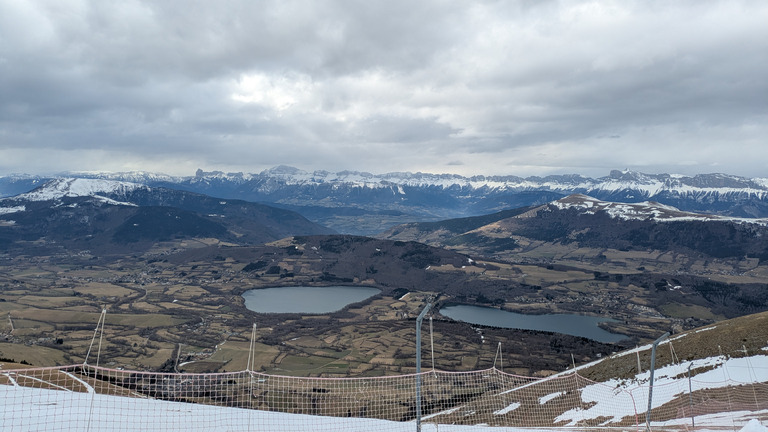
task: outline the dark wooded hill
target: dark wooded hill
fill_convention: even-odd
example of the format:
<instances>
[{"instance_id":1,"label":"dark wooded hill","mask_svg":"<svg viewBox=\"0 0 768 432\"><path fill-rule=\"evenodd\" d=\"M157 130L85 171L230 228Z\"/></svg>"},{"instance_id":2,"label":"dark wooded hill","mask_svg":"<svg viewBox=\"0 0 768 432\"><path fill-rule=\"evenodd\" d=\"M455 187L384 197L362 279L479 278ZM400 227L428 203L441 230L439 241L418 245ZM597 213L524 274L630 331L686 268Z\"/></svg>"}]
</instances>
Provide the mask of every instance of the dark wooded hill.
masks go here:
<instances>
[{"instance_id":1,"label":"dark wooded hill","mask_svg":"<svg viewBox=\"0 0 768 432\"><path fill-rule=\"evenodd\" d=\"M113 182L82 185L89 180L72 180L66 184L60 180L55 180L29 193L0 200L0 248L27 254L76 253L84 250L101 254L116 254L145 250L161 242L178 242L183 240L204 239L208 242L228 243L240 245L260 244L293 235L330 234L332 230L311 222L297 213L261 204L237 200L224 200L190 192Z\"/></svg>"}]
</instances>

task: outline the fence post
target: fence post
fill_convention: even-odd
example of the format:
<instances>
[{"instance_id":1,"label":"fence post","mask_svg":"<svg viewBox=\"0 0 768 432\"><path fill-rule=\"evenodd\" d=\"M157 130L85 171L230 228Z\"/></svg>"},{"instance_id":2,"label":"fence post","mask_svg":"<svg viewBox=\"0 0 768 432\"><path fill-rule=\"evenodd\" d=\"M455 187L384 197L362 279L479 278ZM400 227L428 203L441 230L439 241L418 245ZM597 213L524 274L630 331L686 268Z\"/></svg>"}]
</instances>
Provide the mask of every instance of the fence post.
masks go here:
<instances>
[{"instance_id":1,"label":"fence post","mask_svg":"<svg viewBox=\"0 0 768 432\"><path fill-rule=\"evenodd\" d=\"M652 406L652 398L654 378L655 366L655 358L657 345L662 341L667 338L671 333L667 332L653 342L651 357L650 382L649 392L648 399L648 407L646 415L646 431L650 431L651 412Z\"/></svg>"},{"instance_id":2,"label":"fence post","mask_svg":"<svg viewBox=\"0 0 768 432\"><path fill-rule=\"evenodd\" d=\"M432 304L429 302L417 318L416 323L416 416L417 432L421 432L421 327L422 321L427 312L431 309Z\"/></svg>"},{"instance_id":3,"label":"fence post","mask_svg":"<svg viewBox=\"0 0 768 432\"><path fill-rule=\"evenodd\" d=\"M688 367L688 372L689 394L689 402L691 413L692 429L695 429L695 421L693 407L692 393L691 372L691 368L693 363L691 362Z\"/></svg>"},{"instance_id":4,"label":"fence post","mask_svg":"<svg viewBox=\"0 0 768 432\"><path fill-rule=\"evenodd\" d=\"M106 305L102 310L101 314L97 322L93 337L85 357L83 364L86 365L95 341L96 337L99 333L99 327L101 324L101 337L100 335L98 350L96 364L97 368L99 365L99 360L102 340L103 336L105 316L107 312Z\"/></svg>"}]
</instances>

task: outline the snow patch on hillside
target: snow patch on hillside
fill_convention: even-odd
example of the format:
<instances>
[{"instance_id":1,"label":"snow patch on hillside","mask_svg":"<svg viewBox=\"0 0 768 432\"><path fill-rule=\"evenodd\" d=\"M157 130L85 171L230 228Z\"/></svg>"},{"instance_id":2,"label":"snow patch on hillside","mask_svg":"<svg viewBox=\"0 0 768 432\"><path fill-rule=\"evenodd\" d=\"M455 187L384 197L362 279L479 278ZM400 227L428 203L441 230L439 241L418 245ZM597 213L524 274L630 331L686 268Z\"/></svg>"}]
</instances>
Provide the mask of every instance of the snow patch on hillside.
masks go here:
<instances>
[{"instance_id":1,"label":"snow patch on hillside","mask_svg":"<svg viewBox=\"0 0 768 432\"><path fill-rule=\"evenodd\" d=\"M102 202L106 204L112 205L116 205L138 207L138 205L133 203L120 201L115 200L110 198L97 195L94 195L94 199L95 198Z\"/></svg>"},{"instance_id":2,"label":"snow patch on hillside","mask_svg":"<svg viewBox=\"0 0 768 432\"><path fill-rule=\"evenodd\" d=\"M494 415L503 415L508 413L522 406L522 404L518 402L514 402L502 409L493 412Z\"/></svg>"},{"instance_id":3,"label":"snow patch on hillside","mask_svg":"<svg viewBox=\"0 0 768 432\"><path fill-rule=\"evenodd\" d=\"M540 398L539 399L539 405L543 405L550 401L566 394L567 392L563 391L562 392L558 392L547 395Z\"/></svg>"},{"instance_id":4,"label":"snow patch on hillside","mask_svg":"<svg viewBox=\"0 0 768 432\"><path fill-rule=\"evenodd\" d=\"M13 213L22 212L26 210L26 207L22 205L22 206L5 207L5 208L0 207L0 215Z\"/></svg>"}]
</instances>

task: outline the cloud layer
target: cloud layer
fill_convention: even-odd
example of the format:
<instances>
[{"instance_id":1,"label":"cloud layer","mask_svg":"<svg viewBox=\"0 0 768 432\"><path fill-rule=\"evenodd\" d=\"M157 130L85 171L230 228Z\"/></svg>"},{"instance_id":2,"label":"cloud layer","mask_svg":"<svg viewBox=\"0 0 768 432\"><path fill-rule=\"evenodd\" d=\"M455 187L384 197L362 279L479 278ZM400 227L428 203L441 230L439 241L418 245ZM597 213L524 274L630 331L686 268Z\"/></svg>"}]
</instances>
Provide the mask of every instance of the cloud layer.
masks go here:
<instances>
[{"instance_id":1,"label":"cloud layer","mask_svg":"<svg viewBox=\"0 0 768 432\"><path fill-rule=\"evenodd\" d=\"M517 1L513 2L169 1L11 1L0 4L0 172L48 173L69 170L142 170L189 175L196 169L254 172L282 163L309 169L534 175L575 172L601 176L613 168L685 173L724 172L748 176L768 176L768 4L763 1Z\"/></svg>"}]
</instances>

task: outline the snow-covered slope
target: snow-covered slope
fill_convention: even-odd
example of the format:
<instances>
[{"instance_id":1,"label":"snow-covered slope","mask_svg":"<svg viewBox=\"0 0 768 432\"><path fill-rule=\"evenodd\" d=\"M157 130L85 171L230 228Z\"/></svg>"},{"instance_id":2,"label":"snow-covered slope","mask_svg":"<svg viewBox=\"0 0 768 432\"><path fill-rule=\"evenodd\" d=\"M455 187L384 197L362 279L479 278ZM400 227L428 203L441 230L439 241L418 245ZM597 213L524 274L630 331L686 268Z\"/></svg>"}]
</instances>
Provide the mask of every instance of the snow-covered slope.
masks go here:
<instances>
[{"instance_id":1,"label":"snow-covered slope","mask_svg":"<svg viewBox=\"0 0 768 432\"><path fill-rule=\"evenodd\" d=\"M649 220L659 222L686 221L726 221L738 223L751 223L768 226L768 218L739 218L682 211L672 206L647 201L640 203L622 203L602 201L582 194L575 194L553 202L552 206L561 210L568 209L576 209L585 214L595 214L602 211L614 218L625 220Z\"/></svg>"},{"instance_id":2,"label":"snow-covered slope","mask_svg":"<svg viewBox=\"0 0 768 432\"><path fill-rule=\"evenodd\" d=\"M0 228L4 247L22 250L30 245L25 240L39 238L65 249L83 248L118 253L122 246L143 242L147 244L172 238L214 238L229 242L237 240L247 244L258 244L293 235L329 234L333 231L313 223L295 212L257 203L218 198L181 190L147 186L138 183L104 179L56 178L31 191L14 196L0 199Z\"/></svg>"},{"instance_id":3,"label":"snow-covered slope","mask_svg":"<svg viewBox=\"0 0 768 432\"><path fill-rule=\"evenodd\" d=\"M59 201L66 198L88 197L105 204L135 206L136 204L118 199L114 199L140 189L150 190L148 187L140 184L121 181L98 179L66 178L58 178L49 181L31 191L7 198L0 199L0 215L26 211L28 203L50 201Z\"/></svg>"}]
</instances>

